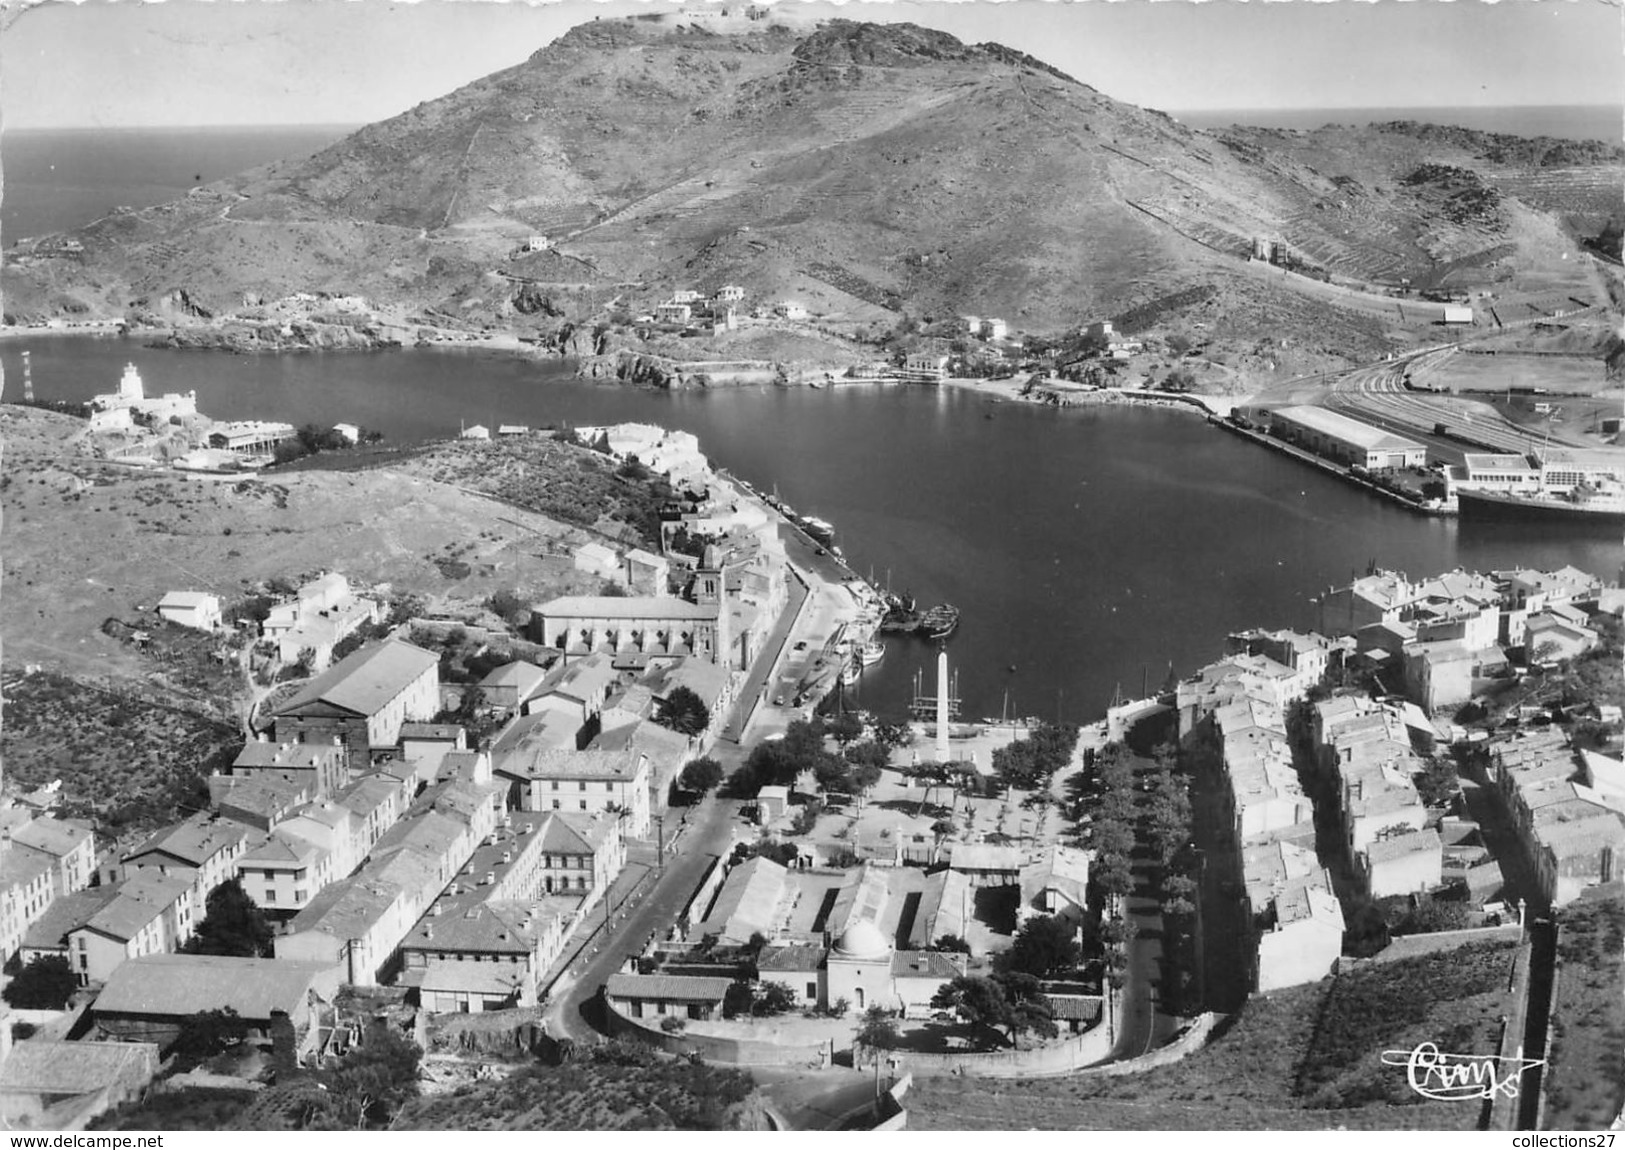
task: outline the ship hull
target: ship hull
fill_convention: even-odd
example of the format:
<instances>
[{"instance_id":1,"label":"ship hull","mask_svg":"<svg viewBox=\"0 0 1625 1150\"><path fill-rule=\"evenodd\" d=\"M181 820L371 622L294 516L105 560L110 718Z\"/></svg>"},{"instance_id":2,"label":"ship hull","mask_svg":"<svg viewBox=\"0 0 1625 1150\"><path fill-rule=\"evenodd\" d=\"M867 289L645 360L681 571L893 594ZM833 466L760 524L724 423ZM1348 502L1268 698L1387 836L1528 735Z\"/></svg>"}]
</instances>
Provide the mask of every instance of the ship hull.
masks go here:
<instances>
[{"instance_id":1,"label":"ship hull","mask_svg":"<svg viewBox=\"0 0 1625 1150\"><path fill-rule=\"evenodd\" d=\"M1479 491L1458 488L1456 493L1460 515L1464 518L1538 520L1560 519L1601 525L1625 524L1625 503L1615 501L1586 503L1575 503L1549 496L1516 496L1497 492Z\"/></svg>"}]
</instances>

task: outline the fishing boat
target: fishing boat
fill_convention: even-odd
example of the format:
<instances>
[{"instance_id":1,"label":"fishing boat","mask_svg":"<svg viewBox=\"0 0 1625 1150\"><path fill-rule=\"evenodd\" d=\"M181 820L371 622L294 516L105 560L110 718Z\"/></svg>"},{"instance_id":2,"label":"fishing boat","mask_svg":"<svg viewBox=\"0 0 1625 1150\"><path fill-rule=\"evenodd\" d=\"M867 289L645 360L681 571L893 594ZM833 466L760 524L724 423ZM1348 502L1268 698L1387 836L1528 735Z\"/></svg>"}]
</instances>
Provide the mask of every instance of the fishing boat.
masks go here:
<instances>
[{"instance_id":1,"label":"fishing boat","mask_svg":"<svg viewBox=\"0 0 1625 1150\"><path fill-rule=\"evenodd\" d=\"M944 603L936 606L927 611L920 621L918 629L919 633L932 640L943 640L952 635L960 622L960 611L956 606Z\"/></svg>"},{"instance_id":2,"label":"fishing boat","mask_svg":"<svg viewBox=\"0 0 1625 1150\"><path fill-rule=\"evenodd\" d=\"M883 642L877 639L866 643L860 649L860 660L865 667L877 663L885 656L885 646Z\"/></svg>"},{"instance_id":3,"label":"fishing boat","mask_svg":"<svg viewBox=\"0 0 1625 1150\"><path fill-rule=\"evenodd\" d=\"M853 686L861 676L863 669L863 664L859 658L854 657L843 669L841 675L841 682L843 686Z\"/></svg>"}]
</instances>

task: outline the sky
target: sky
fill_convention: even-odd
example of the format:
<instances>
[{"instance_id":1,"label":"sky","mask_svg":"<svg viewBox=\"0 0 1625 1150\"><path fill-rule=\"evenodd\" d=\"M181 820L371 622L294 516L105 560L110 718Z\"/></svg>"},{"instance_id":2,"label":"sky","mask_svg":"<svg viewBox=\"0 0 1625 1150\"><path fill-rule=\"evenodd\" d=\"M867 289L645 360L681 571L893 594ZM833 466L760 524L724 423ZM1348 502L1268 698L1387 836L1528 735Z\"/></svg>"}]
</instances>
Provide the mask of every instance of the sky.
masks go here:
<instances>
[{"instance_id":1,"label":"sky","mask_svg":"<svg viewBox=\"0 0 1625 1150\"><path fill-rule=\"evenodd\" d=\"M778 0L854 19L907 20L948 31L968 43L995 40L1036 56L1117 99L1166 110L1620 104L1625 85L1619 0L1343 0L1206 0L901 0L895 1ZM678 6L666 0L559 0L535 4L489 0L168 0L162 3L46 0L13 16L0 41L0 108L6 128L147 125L354 124L383 119L524 59L579 21Z\"/></svg>"}]
</instances>

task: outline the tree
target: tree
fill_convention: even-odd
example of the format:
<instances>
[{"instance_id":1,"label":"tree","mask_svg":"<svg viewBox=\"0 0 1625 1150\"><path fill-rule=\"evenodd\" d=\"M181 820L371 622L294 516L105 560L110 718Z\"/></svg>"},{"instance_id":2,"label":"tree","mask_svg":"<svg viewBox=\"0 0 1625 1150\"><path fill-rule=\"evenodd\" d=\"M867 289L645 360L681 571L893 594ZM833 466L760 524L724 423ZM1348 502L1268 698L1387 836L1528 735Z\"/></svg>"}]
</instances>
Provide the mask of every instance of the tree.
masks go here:
<instances>
[{"instance_id":1,"label":"tree","mask_svg":"<svg viewBox=\"0 0 1625 1150\"><path fill-rule=\"evenodd\" d=\"M678 686L658 705L654 718L655 722L679 733L692 737L700 735L709 727L711 720L709 709L700 697L690 688Z\"/></svg>"},{"instance_id":2,"label":"tree","mask_svg":"<svg viewBox=\"0 0 1625 1150\"><path fill-rule=\"evenodd\" d=\"M6 986L0 997L14 1009L62 1010L78 988L78 981L66 957L51 955L36 958L27 964Z\"/></svg>"},{"instance_id":3,"label":"tree","mask_svg":"<svg viewBox=\"0 0 1625 1150\"><path fill-rule=\"evenodd\" d=\"M843 748L861 737L864 728L861 720L855 715L849 712L841 712L831 718L827 726L828 733Z\"/></svg>"},{"instance_id":4,"label":"tree","mask_svg":"<svg viewBox=\"0 0 1625 1150\"><path fill-rule=\"evenodd\" d=\"M307 1115L306 1127L316 1129L380 1129L386 1127L403 1105L417 1095L421 1050L396 1027L378 1018L369 1023L359 1044L333 1069L319 1076L327 1091Z\"/></svg>"},{"instance_id":5,"label":"tree","mask_svg":"<svg viewBox=\"0 0 1625 1150\"><path fill-rule=\"evenodd\" d=\"M187 1068L194 1067L205 1060L242 1044L248 1037L247 1024L232 1007L206 1011L188 1017L182 1022L178 1036L169 1051Z\"/></svg>"},{"instance_id":6,"label":"tree","mask_svg":"<svg viewBox=\"0 0 1625 1150\"><path fill-rule=\"evenodd\" d=\"M724 776L723 768L715 759L707 757L690 761L684 768L679 778L679 785L683 790L701 793L708 792L720 784Z\"/></svg>"},{"instance_id":7,"label":"tree","mask_svg":"<svg viewBox=\"0 0 1625 1150\"><path fill-rule=\"evenodd\" d=\"M269 957L273 950L273 931L263 912L244 891L239 878L234 877L211 892L206 901L206 913L194 936L183 948L186 953L243 957Z\"/></svg>"},{"instance_id":8,"label":"tree","mask_svg":"<svg viewBox=\"0 0 1625 1150\"><path fill-rule=\"evenodd\" d=\"M723 1016L726 1020L751 1013L755 998L752 986L748 981L740 980L730 983L724 994L722 1005Z\"/></svg>"},{"instance_id":9,"label":"tree","mask_svg":"<svg viewBox=\"0 0 1625 1150\"><path fill-rule=\"evenodd\" d=\"M1048 1007L1043 1000L1038 980L1027 974L1013 973L987 977L966 975L957 977L940 987L930 1002L934 1008L954 1010L974 1025L982 1025L1001 1033L1012 1046L1020 1034L1029 1032L1052 1038L1057 1031Z\"/></svg>"},{"instance_id":10,"label":"tree","mask_svg":"<svg viewBox=\"0 0 1625 1150\"><path fill-rule=\"evenodd\" d=\"M1081 956L1075 928L1070 920L1057 916L1038 916L1029 919L1021 926L1003 960L1005 970L1030 974L1042 978L1075 968Z\"/></svg>"},{"instance_id":11,"label":"tree","mask_svg":"<svg viewBox=\"0 0 1625 1150\"><path fill-rule=\"evenodd\" d=\"M971 949L969 943L963 938L957 935L949 934L943 934L927 949L942 952L969 954Z\"/></svg>"},{"instance_id":12,"label":"tree","mask_svg":"<svg viewBox=\"0 0 1625 1150\"><path fill-rule=\"evenodd\" d=\"M888 1011L878 1005L869 1007L854 1038L855 1043L870 1050L879 1051L894 1049L900 1041L900 1034L898 1026Z\"/></svg>"},{"instance_id":13,"label":"tree","mask_svg":"<svg viewBox=\"0 0 1625 1150\"><path fill-rule=\"evenodd\" d=\"M794 991L785 983L774 981L760 983L752 1008L752 1014L759 1016L773 1016L783 1014L795 1009L799 1005Z\"/></svg>"}]
</instances>

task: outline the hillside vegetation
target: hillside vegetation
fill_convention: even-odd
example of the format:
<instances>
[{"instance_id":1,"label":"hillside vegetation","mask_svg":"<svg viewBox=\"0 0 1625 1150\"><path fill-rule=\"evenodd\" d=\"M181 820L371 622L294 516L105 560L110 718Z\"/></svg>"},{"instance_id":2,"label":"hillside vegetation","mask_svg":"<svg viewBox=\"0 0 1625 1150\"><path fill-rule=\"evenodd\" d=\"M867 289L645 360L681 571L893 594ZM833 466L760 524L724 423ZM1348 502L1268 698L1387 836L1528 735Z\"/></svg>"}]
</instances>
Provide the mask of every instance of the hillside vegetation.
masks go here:
<instances>
[{"instance_id":1,"label":"hillside vegetation","mask_svg":"<svg viewBox=\"0 0 1625 1150\"><path fill-rule=\"evenodd\" d=\"M1217 1038L1179 1063L1133 1075L1046 1080L979 1081L972 1090L960 1079L918 1079L909 1096L910 1129L1006 1129L1017 1113L1023 1127L1046 1129L1475 1129L1480 1114L1477 1104L1425 1100L1408 1089L1404 1069L1381 1064L1383 1050L1410 1049L1423 1040L1439 1042L1441 1049L1493 1050L1507 1005L1507 986L1516 948L1504 943L1479 943L1425 956L1359 967L1333 979L1251 999Z\"/></svg>"},{"instance_id":2,"label":"hillside vegetation","mask_svg":"<svg viewBox=\"0 0 1625 1150\"><path fill-rule=\"evenodd\" d=\"M1531 213L1554 212L1572 227L1596 230L1617 215L1622 149L1399 124L1298 133L1245 128L1210 134L1115 100L1040 61L996 44L971 45L916 26L808 20L783 5L707 14L664 13L581 24L518 65L359 131L311 158L214 183L171 205L114 214L75 234L82 252L44 245L15 253L4 272L11 314L139 314L179 322L218 317L301 290L361 293L403 324L494 326L553 339L570 324L559 316L615 305L643 310L678 286L744 285L753 302L795 297L817 312L857 326L969 313L1006 316L1016 330L1053 333L1197 286L1234 287L1254 236L1281 238L1307 263L1337 275L1423 282L1438 270L1494 263ZM1460 170L1477 185L1446 190L1406 180L1429 163ZM520 255L518 245L535 233L554 239L553 249ZM1318 335L1314 317L1289 316L1289 335Z\"/></svg>"}]
</instances>

